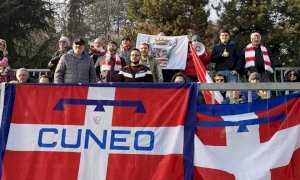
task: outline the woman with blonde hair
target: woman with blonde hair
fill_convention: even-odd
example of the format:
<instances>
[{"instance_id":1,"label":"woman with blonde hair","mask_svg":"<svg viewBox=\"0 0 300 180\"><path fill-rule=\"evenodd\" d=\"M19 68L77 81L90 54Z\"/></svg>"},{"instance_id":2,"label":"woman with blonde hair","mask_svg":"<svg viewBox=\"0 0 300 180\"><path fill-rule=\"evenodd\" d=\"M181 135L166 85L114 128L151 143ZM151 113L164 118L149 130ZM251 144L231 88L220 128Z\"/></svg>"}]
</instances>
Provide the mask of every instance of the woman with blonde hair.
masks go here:
<instances>
[{"instance_id":1,"label":"woman with blonde hair","mask_svg":"<svg viewBox=\"0 0 300 180\"><path fill-rule=\"evenodd\" d=\"M5 40L4 39L0 39L0 82L8 82L12 81L16 79L14 75L14 73L10 67L7 56L8 53L6 49L7 48L7 44Z\"/></svg>"},{"instance_id":2,"label":"woman with blonde hair","mask_svg":"<svg viewBox=\"0 0 300 180\"><path fill-rule=\"evenodd\" d=\"M3 60L1 59L5 57L8 58L6 57L8 53L7 50L7 45L5 40L4 39L0 39L0 60Z\"/></svg>"}]
</instances>

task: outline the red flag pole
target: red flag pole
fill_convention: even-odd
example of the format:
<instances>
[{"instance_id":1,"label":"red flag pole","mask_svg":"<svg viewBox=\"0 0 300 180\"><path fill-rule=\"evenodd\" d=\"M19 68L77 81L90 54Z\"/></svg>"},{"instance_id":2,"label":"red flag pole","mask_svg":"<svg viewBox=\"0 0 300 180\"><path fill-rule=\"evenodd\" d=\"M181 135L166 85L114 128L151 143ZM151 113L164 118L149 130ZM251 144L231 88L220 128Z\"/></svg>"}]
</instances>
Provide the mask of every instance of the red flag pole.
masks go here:
<instances>
[{"instance_id":1,"label":"red flag pole","mask_svg":"<svg viewBox=\"0 0 300 180\"><path fill-rule=\"evenodd\" d=\"M194 63L197 76L198 79L200 83L213 83L213 82L209 74L207 73L206 68L202 62L200 58L197 54L195 50L191 44L190 43L190 47L189 47L191 51L192 57ZM206 104L212 104L212 93L214 92L208 91L202 91ZM216 93L215 91L216 99L216 103L219 104L220 104L223 99L223 98L220 92L218 90Z\"/></svg>"}]
</instances>

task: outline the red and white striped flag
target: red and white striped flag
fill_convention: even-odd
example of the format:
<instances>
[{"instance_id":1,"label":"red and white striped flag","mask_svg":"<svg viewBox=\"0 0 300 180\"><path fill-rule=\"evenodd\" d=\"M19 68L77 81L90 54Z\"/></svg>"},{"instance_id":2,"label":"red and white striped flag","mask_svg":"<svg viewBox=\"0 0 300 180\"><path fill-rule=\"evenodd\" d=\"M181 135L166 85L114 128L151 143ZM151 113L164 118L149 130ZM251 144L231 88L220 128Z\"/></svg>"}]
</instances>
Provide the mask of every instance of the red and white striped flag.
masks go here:
<instances>
[{"instance_id":1,"label":"red and white striped flag","mask_svg":"<svg viewBox=\"0 0 300 180\"><path fill-rule=\"evenodd\" d=\"M200 58L197 54L195 50L191 44L190 47L193 59L194 62L197 75L197 77L200 83L213 83L211 76L210 76L206 70L206 68L202 62ZM223 102L223 97L219 91L202 91L206 104L212 104L212 94L213 92L215 96L215 100L217 104L221 104L222 100Z\"/></svg>"}]
</instances>

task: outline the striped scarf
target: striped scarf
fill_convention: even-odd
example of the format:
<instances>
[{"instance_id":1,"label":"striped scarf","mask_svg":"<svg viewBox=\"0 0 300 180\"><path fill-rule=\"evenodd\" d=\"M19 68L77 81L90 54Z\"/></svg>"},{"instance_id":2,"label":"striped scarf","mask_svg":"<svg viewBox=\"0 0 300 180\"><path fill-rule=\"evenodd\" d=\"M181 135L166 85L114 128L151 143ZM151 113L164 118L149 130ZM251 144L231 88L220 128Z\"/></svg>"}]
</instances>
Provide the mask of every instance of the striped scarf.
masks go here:
<instances>
[{"instance_id":1,"label":"striped scarf","mask_svg":"<svg viewBox=\"0 0 300 180\"><path fill-rule=\"evenodd\" d=\"M245 68L252 67L250 66L255 66L255 51L254 47L251 43L247 45L245 51L245 62L246 60ZM265 46L261 45L260 46L263 57L265 70L269 71L269 72L273 73L273 70L271 66L271 62L269 57L268 52Z\"/></svg>"},{"instance_id":2,"label":"striped scarf","mask_svg":"<svg viewBox=\"0 0 300 180\"><path fill-rule=\"evenodd\" d=\"M117 53L115 54L106 53L105 55L105 59L106 60L102 61L101 66L101 71L110 71L111 69L111 58L115 58L115 62L114 71L120 71L120 70L122 67L122 65L120 57Z\"/></svg>"}]
</instances>

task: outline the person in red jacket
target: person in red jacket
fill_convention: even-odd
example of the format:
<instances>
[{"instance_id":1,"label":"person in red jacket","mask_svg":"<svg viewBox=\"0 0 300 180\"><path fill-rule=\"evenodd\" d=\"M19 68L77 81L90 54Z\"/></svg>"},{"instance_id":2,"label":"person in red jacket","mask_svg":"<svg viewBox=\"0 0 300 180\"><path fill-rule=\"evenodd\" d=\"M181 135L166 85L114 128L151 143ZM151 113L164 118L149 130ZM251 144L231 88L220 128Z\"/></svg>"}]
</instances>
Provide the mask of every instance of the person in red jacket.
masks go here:
<instances>
[{"instance_id":1,"label":"person in red jacket","mask_svg":"<svg viewBox=\"0 0 300 180\"><path fill-rule=\"evenodd\" d=\"M190 46L188 47L188 51L186 65L186 69L181 72L186 75L188 80L188 82L196 82L198 81L195 67L192 56L190 48ZM203 54L199 56L199 57L201 61L204 65L205 66L210 63L211 59L211 54L205 47L205 50ZM191 39L190 43L193 45L200 42L201 44L201 37L198 35L194 35Z\"/></svg>"}]
</instances>

